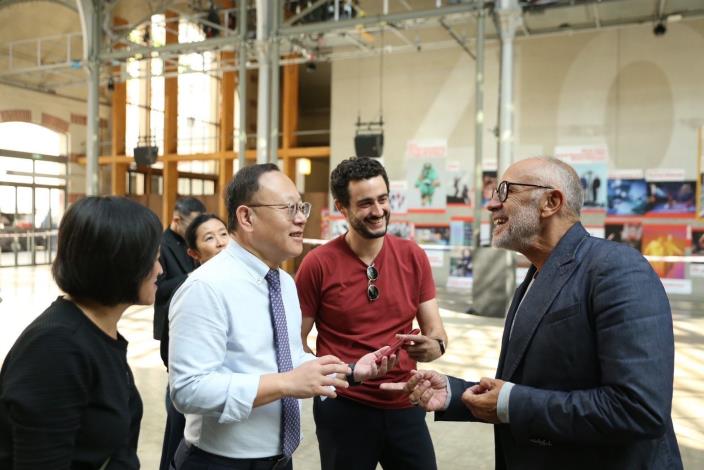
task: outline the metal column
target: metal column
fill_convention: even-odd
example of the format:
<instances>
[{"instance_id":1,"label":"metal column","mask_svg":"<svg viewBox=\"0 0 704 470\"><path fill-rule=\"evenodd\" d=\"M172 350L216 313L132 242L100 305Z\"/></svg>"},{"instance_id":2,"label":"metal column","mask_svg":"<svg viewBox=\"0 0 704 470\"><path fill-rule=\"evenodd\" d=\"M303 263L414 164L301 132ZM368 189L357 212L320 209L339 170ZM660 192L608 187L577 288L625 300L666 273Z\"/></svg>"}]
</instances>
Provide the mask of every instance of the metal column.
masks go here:
<instances>
[{"instance_id":1,"label":"metal column","mask_svg":"<svg viewBox=\"0 0 704 470\"><path fill-rule=\"evenodd\" d=\"M246 120L247 112L247 13L247 0L240 0L239 11L239 26L240 42L238 62L238 84L239 106L239 124L238 169L243 168L246 164L247 134Z\"/></svg>"},{"instance_id":2,"label":"metal column","mask_svg":"<svg viewBox=\"0 0 704 470\"><path fill-rule=\"evenodd\" d=\"M476 253L480 246L480 241L481 221L483 210L482 204L483 182L482 174L483 170L483 143L484 121L484 68L485 46L485 23L486 13L484 10L484 1L480 0L480 7L477 18L477 35L475 49L475 134L474 153L475 175L474 213L473 236L473 249Z\"/></svg>"},{"instance_id":3,"label":"metal column","mask_svg":"<svg viewBox=\"0 0 704 470\"><path fill-rule=\"evenodd\" d=\"M257 125L257 163L265 163L270 161L270 147L269 143L270 137L270 94L271 90L270 75L271 71L270 56L270 33L271 15L272 7L279 6L277 1L273 6L269 0L256 0L257 16L257 50L259 67L258 68L259 75L258 80Z\"/></svg>"},{"instance_id":4,"label":"metal column","mask_svg":"<svg viewBox=\"0 0 704 470\"><path fill-rule=\"evenodd\" d=\"M475 249L473 260L474 273L473 294L473 307L472 312L487 316L502 317L506 314L516 288L515 267L515 257L512 251L487 247ZM498 176L502 175L513 160L513 41L516 29L521 23L521 10L516 0L500 0L495 5L495 18L501 38L501 59L499 105ZM477 141L474 148L481 148L480 123L484 119L477 107ZM481 212L477 212L474 230L481 229ZM481 172L481 155L477 155L477 171ZM477 191L475 203L481 206L481 194ZM481 186L481 175L477 175L478 191ZM475 247L481 234L475 233ZM477 63L480 64L478 49L477 54ZM480 21L480 28L484 28Z\"/></svg>"},{"instance_id":5,"label":"metal column","mask_svg":"<svg viewBox=\"0 0 704 470\"><path fill-rule=\"evenodd\" d=\"M278 27L280 23L280 16L282 12L282 8L279 1L273 2L274 8L270 15L271 20L270 49L270 85L271 89L270 94L270 130L269 151L271 163L277 163L278 159L279 139L280 94L280 85L279 44L277 36Z\"/></svg>"},{"instance_id":6,"label":"metal column","mask_svg":"<svg viewBox=\"0 0 704 470\"><path fill-rule=\"evenodd\" d=\"M88 76L87 124L86 145L86 185L85 190L87 195L97 195L99 191L99 172L98 159L100 150L99 141L100 118L99 111L100 64L99 60L101 25L102 1L80 0L78 4L80 18L83 35L83 57Z\"/></svg>"}]
</instances>

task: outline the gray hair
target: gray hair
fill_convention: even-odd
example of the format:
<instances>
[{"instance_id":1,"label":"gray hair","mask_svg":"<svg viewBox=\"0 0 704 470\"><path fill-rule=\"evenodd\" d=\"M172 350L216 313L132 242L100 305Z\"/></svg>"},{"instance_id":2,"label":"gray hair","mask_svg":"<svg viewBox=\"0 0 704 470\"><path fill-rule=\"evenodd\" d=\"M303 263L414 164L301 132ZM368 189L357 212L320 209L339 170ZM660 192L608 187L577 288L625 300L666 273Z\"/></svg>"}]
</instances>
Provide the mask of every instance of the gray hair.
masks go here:
<instances>
[{"instance_id":1,"label":"gray hair","mask_svg":"<svg viewBox=\"0 0 704 470\"><path fill-rule=\"evenodd\" d=\"M583 203L583 193L578 175L572 166L554 157L546 156L535 158L545 164L534 176L540 183L547 186L551 186L562 191L565 196L566 208L569 216L579 219L581 210Z\"/></svg>"}]
</instances>

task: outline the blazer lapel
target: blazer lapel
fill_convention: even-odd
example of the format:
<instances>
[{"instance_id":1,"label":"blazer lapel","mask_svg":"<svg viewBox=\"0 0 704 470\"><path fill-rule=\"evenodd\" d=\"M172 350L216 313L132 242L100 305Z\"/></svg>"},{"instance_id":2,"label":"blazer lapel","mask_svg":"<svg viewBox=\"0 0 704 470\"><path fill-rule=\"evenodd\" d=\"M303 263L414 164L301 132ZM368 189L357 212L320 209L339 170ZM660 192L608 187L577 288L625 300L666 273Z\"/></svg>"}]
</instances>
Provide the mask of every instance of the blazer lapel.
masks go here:
<instances>
[{"instance_id":1,"label":"blazer lapel","mask_svg":"<svg viewBox=\"0 0 704 470\"><path fill-rule=\"evenodd\" d=\"M507 319L502 346L503 363L499 379L510 380L518 367L537 328L542 318L547 312L564 285L577 267L575 260L575 252L584 239L589 236L580 223L576 223L563 237L555 248L535 280L533 285L519 308L514 312L513 329L509 340L508 335L511 330L511 325ZM529 275L535 272L533 267L529 271Z\"/></svg>"},{"instance_id":2,"label":"blazer lapel","mask_svg":"<svg viewBox=\"0 0 704 470\"><path fill-rule=\"evenodd\" d=\"M503 368L505 361L505 357L507 349L507 344L509 339L511 327L513 323L520 300L523 298L532 278L536 271L535 266L531 266L528 271L521 285L517 288L509 308L506 318L503 334L498 365L496 374L496 378L500 378L502 373Z\"/></svg>"}]
</instances>

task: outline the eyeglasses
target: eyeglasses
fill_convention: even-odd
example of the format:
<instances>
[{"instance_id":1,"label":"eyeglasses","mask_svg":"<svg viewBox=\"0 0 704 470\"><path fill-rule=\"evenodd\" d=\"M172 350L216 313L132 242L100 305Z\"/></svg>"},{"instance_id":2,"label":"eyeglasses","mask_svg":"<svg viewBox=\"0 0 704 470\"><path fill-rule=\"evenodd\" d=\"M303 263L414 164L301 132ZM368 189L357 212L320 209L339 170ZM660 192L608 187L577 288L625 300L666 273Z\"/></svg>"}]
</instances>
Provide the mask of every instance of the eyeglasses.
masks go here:
<instances>
[{"instance_id":1,"label":"eyeglasses","mask_svg":"<svg viewBox=\"0 0 704 470\"><path fill-rule=\"evenodd\" d=\"M378 272L373 264L366 267L366 272L368 280L367 295L368 299L370 302L374 301L378 299L380 294L378 287L373 283L377 280L378 276Z\"/></svg>"},{"instance_id":2,"label":"eyeglasses","mask_svg":"<svg viewBox=\"0 0 704 470\"><path fill-rule=\"evenodd\" d=\"M249 204L246 206L253 207L269 207L283 209L287 209L288 214L289 218L293 220L298 212L301 212L305 218L308 218L310 214L313 205L309 202L300 202L296 203L290 202L286 204Z\"/></svg>"},{"instance_id":3,"label":"eyeglasses","mask_svg":"<svg viewBox=\"0 0 704 470\"><path fill-rule=\"evenodd\" d=\"M501 181L496 189L492 190L492 199L496 193L498 196L498 201L503 203L507 200L509 192L511 186L519 186L530 187L536 189L555 189L555 188L547 186L538 185L525 183L518 183L505 181Z\"/></svg>"}]
</instances>

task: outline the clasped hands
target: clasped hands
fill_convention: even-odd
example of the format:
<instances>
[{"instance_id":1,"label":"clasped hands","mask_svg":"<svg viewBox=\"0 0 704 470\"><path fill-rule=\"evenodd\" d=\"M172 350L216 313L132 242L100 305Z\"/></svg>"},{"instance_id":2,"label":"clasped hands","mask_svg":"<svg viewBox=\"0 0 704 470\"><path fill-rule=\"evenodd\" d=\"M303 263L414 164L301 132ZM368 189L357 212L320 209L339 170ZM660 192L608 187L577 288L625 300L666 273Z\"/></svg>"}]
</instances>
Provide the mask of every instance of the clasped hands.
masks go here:
<instances>
[{"instance_id":1,"label":"clasped hands","mask_svg":"<svg viewBox=\"0 0 704 470\"><path fill-rule=\"evenodd\" d=\"M407 395L411 403L421 407L429 412L445 410L449 392L448 387L448 381L446 376L435 371L429 370L421 370L419 371L412 371L412 375L408 382L386 383L380 385L380 389L396 391ZM497 413L497 405L499 393L504 383L502 380L484 377L476 384L466 389L463 393L461 399L476 419L489 423L500 423Z\"/></svg>"}]
</instances>

